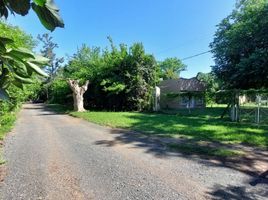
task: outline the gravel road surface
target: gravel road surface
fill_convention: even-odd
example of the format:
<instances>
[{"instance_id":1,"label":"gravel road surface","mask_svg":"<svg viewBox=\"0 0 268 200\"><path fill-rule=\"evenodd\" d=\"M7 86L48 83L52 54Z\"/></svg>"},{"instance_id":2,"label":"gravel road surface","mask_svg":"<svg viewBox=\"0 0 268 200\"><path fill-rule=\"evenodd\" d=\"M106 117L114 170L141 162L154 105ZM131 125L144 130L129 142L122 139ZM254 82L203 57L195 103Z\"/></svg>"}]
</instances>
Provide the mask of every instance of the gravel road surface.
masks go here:
<instances>
[{"instance_id":1,"label":"gravel road surface","mask_svg":"<svg viewBox=\"0 0 268 200\"><path fill-rule=\"evenodd\" d=\"M241 199L245 200L258 199L268 199L268 189L266 179L259 180L238 170L226 167L216 162L204 160L193 156L185 156L166 151L166 148L137 133L129 133L100 126L66 115L57 114L48 110L43 104L27 104L19 114L19 118L13 131L5 140L4 154L7 161L6 168L6 176L0 188L1 199L7 200L34 199L64 200L81 199L113 200L142 199L193 199Z\"/></svg>"}]
</instances>

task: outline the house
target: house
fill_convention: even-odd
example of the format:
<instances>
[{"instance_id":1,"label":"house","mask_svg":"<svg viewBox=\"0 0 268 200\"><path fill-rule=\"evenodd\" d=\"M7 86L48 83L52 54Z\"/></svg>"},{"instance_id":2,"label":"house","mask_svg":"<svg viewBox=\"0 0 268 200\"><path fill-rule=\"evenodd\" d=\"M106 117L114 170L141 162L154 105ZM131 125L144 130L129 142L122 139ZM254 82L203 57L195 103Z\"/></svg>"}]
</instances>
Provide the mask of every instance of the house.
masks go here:
<instances>
[{"instance_id":1,"label":"house","mask_svg":"<svg viewBox=\"0 0 268 200\"><path fill-rule=\"evenodd\" d=\"M200 108L205 107L205 93L206 87L204 83L200 81L199 81L196 77L188 79L184 78L165 80L161 82L160 83L158 87L159 87L161 92L160 99L160 105L161 109L169 109L190 108Z\"/></svg>"}]
</instances>

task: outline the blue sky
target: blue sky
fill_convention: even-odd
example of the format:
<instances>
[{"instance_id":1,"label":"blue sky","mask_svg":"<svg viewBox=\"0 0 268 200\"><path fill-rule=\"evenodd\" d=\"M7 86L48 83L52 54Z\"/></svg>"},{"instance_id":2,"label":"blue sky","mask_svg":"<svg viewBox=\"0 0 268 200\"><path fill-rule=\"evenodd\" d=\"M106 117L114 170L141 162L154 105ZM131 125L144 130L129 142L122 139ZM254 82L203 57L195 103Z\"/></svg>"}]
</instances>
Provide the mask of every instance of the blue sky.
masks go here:
<instances>
[{"instance_id":1,"label":"blue sky","mask_svg":"<svg viewBox=\"0 0 268 200\"><path fill-rule=\"evenodd\" d=\"M147 52L154 54L157 60L162 60L168 57L177 57L181 59L209 50L208 44L213 40L213 35L216 30L216 25L225 17L230 14L235 4L235 0L135 0L131 1L121 0L56 0L65 23L65 29L57 29L51 34L59 45L57 52L59 56L71 55L84 43L90 46L95 46L106 47L108 44L107 36L111 36L116 44L123 43L130 45L135 42L142 42ZM181 77L193 77L199 72L210 72L210 66L214 63L210 53L183 61L188 66L187 71L181 73ZM22 28L35 37L39 34L48 32L39 22L35 14L32 11L29 16L23 17L18 16L9 18L9 22Z\"/></svg>"}]
</instances>

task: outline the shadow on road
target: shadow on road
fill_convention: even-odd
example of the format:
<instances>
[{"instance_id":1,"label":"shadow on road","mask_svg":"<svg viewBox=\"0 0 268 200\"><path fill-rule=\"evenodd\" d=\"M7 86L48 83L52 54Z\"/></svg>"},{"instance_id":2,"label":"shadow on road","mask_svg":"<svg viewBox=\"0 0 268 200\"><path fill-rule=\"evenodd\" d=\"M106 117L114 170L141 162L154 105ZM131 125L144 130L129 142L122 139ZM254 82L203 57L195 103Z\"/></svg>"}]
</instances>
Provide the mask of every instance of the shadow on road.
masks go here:
<instances>
[{"instance_id":1,"label":"shadow on road","mask_svg":"<svg viewBox=\"0 0 268 200\"><path fill-rule=\"evenodd\" d=\"M256 193L251 192L247 187L243 186L230 186L230 185L226 187L219 185L215 185L212 191L212 192L209 193L212 197L213 200L248 200L265 199L268 195L268 191L266 190L258 190L258 192Z\"/></svg>"},{"instance_id":2,"label":"shadow on road","mask_svg":"<svg viewBox=\"0 0 268 200\"><path fill-rule=\"evenodd\" d=\"M41 113L37 115L40 115L38 116L55 115L66 115L71 110L67 107L58 105L50 104L38 103L34 103L32 104L25 104L23 107L23 109L28 110L41 110Z\"/></svg>"},{"instance_id":3,"label":"shadow on road","mask_svg":"<svg viewBox=\"0 0 268 200\"><path fill-rule=\"evenodd\" d=\"M115 135L114 140L101 140L94 143L97 145L102 145L107 147L111 147L120 144L133 144L137 148L143 148L146 153L150 153L157 157L183 157L189 159L191 159L204 164L219 167L226 167L237 170L255 178L261 174L267 169L268 165L268 151L255 150L254 154L250 155L246 155L235 157L218 157L199 154L196 154L196 152L182 151L177 151L173 149L168 147L165 142L165 138L161 138L157 137L149 136L132 131L121 130L111 129L111 134ZM197 147L199 146L203 147L204 145L199 143L198 141L191 140L192 145ZM259 163L264 166L258 166ZM186 140L182 142L187 142Z\"/></svg>"},{"instance_id":4,"label":"shadow on road","mask_svg":"<svg viewBox=\"0 0 268 200\"><path fill-rule=\"evenodd\" d=\"M213 199L217 200L221 199L244 200L251 200L256 199L256 192L252 193L252 192L245 190L249 187L254 187L261 186L257 188L259 190L257 195L262 198L268 197L267 187L268 183L267 171L262 171L258 168L256 168L256 163L260 162L268 164L267 158L267 152L255 152L256 156L255 158L250 157L228 158L218 158L214 157L212 158L208 156L178 152L179 151L174 151L161 142L161 138L153 138L133 131L117 130L111 130L111 134L115 135L114 140L102 140L95 142L95 145L101 145L109 148L117 145L124 144L132 144L136 148L140 148L144 149L146 153L152 154L156 157L160 158L175 157L181 157L189 159L194 160L207 166L220 167L227 167L249 175L251 179L248 183L243 183L243 187L234 185L236 186L229 185L228 187L219 185L214 186L209 194ZM196 145L200 145L197 142ZM267 164L266 167L267 170Z\"/></svg>"},{"instance_id":5,"label":"shadow on road","mask_svg":"<svg viewBox=\"0 0 268 200\"><path fill-rule=\"evenodd\" d=\"M268 191L263 188L267 188L268 182L267 178L268 162L268 152L265 150L260 150L253 148L248 149L254 151L239 157L225 157L209 156L210 147L211 143L200 143L197 135L195 139L184 139L179 141L182 143L178 143L178 145L186 143L190 143L198 149L202 149L207 146L208 151L203 154L199 154L197 152L180 149L181 150L175 150L166 144L171 142L169 137L168 141L164 138L158 137L153 134L149 135L141 134L137 132L117 129L110 129L110 134L114 135L112 140L100 140L95 142L94 144L104 146L108 148L122 144L132 144L136 148L142 148L146 153L151 154L158 158L179 157L190 159L207 166L218 167L227 167L238 171L250 176L251 180L246 183L240 183L244 186L231 185L225 186L215 185L209 193L214 199L232 199L236 200L241 199L249 200L256 199L256 192L252 193L248 191L248 187L256 188L259 190L258 195L262 197L268 197ZM42 109L45 111L40 115L58 115L65 114L66 110L64 111L41 105L35 109ZM144 120L141 120L142 124L136 124L135 126L148 126L148 128L152 127L152 122ZM199 120L196 124L199 126L205 125L206 121ZM171 125L178 122L171 121L166 123ZM213 137L213 130L206 130L211 132L211 137ZM188 134L201 134L203 133L190 133ZM209 138L208 141L212 140L214 138ZM210 135L207 131L205 135ZM185 122L184 125L186 124L189 122ZM249 136L250 132L248 132Z\"/></svg>"}]
</instances>

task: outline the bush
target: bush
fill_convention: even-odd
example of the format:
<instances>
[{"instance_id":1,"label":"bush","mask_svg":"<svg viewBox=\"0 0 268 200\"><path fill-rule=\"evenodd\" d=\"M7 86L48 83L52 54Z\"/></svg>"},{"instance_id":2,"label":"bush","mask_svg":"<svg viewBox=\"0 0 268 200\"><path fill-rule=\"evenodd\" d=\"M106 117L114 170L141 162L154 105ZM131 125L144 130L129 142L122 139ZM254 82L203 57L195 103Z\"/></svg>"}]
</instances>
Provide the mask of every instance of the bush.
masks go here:
<instances>
[{"instance_id":1,"label":"bush","mask_svg":"<svg viewBox=\"0 0 268 200\"><path fill-rule=\"evenodd\" d=\"M65 80L56 79L48 86L49 96L49 103L54 103L67 105L72 104L73 101L72 96L72 92L70 88Z\"/></svg>"}]
</instances>

